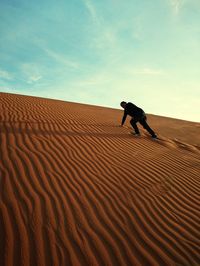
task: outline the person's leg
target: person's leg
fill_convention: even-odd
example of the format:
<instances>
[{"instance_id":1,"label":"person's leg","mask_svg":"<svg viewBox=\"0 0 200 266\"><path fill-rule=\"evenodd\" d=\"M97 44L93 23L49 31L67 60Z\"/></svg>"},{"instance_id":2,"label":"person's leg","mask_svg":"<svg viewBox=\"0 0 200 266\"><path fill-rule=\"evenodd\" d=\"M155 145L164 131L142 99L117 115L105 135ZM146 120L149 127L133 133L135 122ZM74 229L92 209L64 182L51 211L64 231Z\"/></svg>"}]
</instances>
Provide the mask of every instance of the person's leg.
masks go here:
<instances>
[{"instance_id":1,"label":"person's leg","mask_svg":"<svg viewBox=\"0 0 200 266\"><path fill-rule=\"evenodd\" d=\"M130 120L130 123L134 129L136 134L140 134L139 130L137 126L137 124L138 120L133 118Z\"/></svg>"},{"instance_id":2,"label":"person's leg","mask_svg":"<svg viewBox=\"0 0 200 266\"><path fill-rule=\"evenodd\" d=\"M146 115L144 118L139 121L139 122L143 127L145 129L150 133L152 137L156 137L156 136L155 132L151 129L149 125L148 126L146 119L147 121Z\"/></svg>"}]
</instances>

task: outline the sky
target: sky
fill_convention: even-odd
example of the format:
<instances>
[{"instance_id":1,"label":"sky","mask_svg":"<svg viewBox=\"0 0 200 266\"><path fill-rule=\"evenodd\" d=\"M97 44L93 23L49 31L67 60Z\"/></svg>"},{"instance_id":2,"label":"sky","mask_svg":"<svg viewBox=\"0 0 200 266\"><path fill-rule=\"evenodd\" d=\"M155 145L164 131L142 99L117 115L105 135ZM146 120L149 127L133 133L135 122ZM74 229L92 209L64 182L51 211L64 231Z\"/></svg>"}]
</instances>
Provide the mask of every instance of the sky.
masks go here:
<instances>
[{"instance_id":1,"label":"sky","mask_svg":"<svg viewBox=\"0 0 200 266\"><path fill-rule=\"evenodd\" d=\"M120 109L119 102L124 101L129 101L144 109L146 113L200 122L200 0L78 0L0 0L0 91L5 92L37 96L115 108Z\"/></svg>"}]
</instances>

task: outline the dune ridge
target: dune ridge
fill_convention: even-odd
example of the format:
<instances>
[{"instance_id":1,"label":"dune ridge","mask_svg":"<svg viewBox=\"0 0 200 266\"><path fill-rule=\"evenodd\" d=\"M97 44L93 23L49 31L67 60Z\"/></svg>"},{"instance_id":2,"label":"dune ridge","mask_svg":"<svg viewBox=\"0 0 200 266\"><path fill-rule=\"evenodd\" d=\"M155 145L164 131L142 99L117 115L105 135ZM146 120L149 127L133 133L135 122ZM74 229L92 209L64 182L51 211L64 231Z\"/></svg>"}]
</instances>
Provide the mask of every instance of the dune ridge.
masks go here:
<instances>
[{"instance_id":1,"label":"dune ridge","mask_svg":"<svg viewBox=\"0 0 200 266\"><path fill-rule=\"evenodd\" d=\"M122 111L114 109L28 96L0 93L0 136L1 140L0 185L0 265L200 265L200 146L197 137L193 138L194 130L198 136L199 123L183 122L185 128L193 127L192 136L189 130L172 138L169 131L173 129L173 120L169 120L168 131L162 126L162 117L149 116L150 124L158 133L161 129L160 140L152 141L142 129L142 138L135 138L129 133L130 129L127 121L127 128L118 127L121 121ZM187 132L188 142L184 139Z\"/></svg>"}]
</instances>

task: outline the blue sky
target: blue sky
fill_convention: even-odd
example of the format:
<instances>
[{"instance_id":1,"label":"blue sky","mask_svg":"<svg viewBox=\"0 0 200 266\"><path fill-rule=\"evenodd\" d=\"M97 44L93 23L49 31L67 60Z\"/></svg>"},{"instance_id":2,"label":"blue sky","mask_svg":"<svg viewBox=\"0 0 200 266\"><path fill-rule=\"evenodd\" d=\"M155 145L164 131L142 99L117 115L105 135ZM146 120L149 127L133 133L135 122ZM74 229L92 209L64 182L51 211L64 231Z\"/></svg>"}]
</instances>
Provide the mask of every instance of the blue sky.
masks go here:
<instances>
[{"instance_id":1,"label":"blue sky","mask_svg":"<svg viewBox=\"0 0 200 266\"><path fill-rule=\"evenodd\" d=\"M200 0L194 0L72 0L36 0L32 1L22 0L0 0L0 91L45 97L117 108L122 100L131 101L149 113L200 122Z\"/></svg>"}]
</instances>

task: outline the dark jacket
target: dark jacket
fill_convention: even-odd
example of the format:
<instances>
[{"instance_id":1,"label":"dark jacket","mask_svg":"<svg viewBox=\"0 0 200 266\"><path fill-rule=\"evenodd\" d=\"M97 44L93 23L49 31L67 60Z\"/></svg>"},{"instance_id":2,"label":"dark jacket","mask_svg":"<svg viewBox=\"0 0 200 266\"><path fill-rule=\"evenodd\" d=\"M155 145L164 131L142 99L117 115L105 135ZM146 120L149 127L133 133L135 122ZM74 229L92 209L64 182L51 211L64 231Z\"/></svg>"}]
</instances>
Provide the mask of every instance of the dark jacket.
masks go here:
<instances>
[{"instance_id":1,"label":"dark jacket","mask_svg":"<svg viewBox=\"0 0 200 266\"><path fill-rule=\"evenodd\" d=\"M129 116L136 118L134 119L138 119L138 121L143 118L145 117L145 112L140 108L130 102L129 101L126 105L126 106L124 110L124 114L122 119L122 123L121 124L123 125L126 119L127 115L131 115Z\"/></svg>"}]
</instances>

